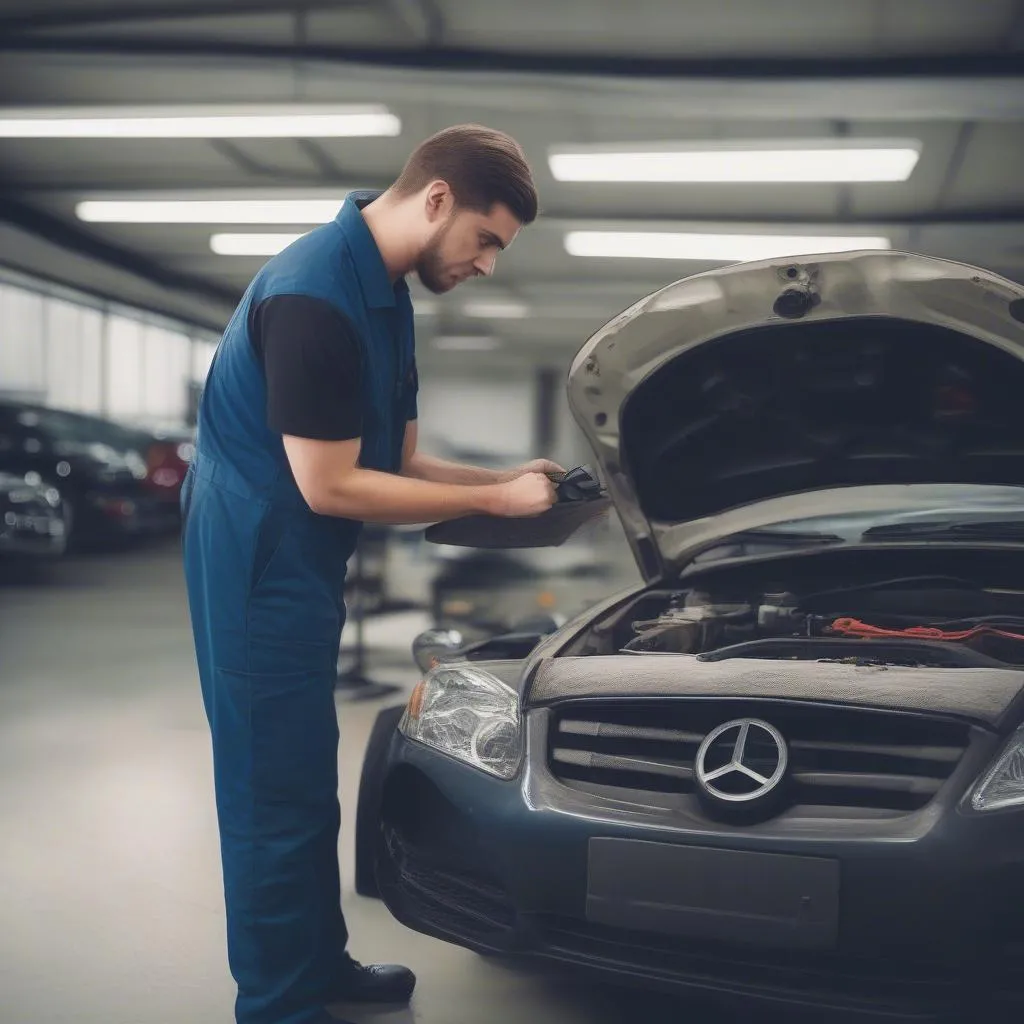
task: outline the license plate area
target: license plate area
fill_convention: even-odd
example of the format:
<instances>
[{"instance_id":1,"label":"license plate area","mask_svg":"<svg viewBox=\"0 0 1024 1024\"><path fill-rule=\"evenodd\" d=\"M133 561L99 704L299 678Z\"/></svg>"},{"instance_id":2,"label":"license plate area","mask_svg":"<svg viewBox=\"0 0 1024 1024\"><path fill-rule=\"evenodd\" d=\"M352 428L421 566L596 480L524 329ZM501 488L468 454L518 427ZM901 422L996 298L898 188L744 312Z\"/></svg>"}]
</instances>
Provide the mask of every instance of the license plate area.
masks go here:
<instances>
[{"instance_id":1,"label":"license plate area","mask_svg":"<svg viewBox=\"0 0 1024 1024\"><path fill-rule=\"evenodd\" d=\"M824 950L836 947L838 936L840 862L825 858L771 854L596 837L589 842L586 915L589 921L618 928L671 934L685 938L765 947Z\"/></svg>"}]
</instances>

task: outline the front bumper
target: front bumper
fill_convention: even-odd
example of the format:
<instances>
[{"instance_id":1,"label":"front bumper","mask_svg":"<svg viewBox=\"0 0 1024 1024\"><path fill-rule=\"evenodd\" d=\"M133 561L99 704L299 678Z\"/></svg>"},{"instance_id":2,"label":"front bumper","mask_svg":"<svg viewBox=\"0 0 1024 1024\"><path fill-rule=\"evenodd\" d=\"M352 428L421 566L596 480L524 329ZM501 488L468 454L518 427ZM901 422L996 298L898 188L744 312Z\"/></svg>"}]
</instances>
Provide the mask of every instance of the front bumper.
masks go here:
<instances>
[{"instance_id":1,"label":"front bumper","mask_svg":"<svg viewBox=\"0 0 1024 1024\"><path fill-rule=\"evenodd\" d=\"M548 710L529 713L527 769L515 783L502 782L395 734L384 782L382 846L376 867L382 898L397 919L415 930L483 952L513 954L597 971L605 976L653 988L709 993L739 1005L896 1020L938 1019L952 1008L1024 1005L1024 811L980 816L960 813L952 791L923 810L886 823L841 821L831 833L820 821L754 828L731 827L684 817L673 822L636 801L611 799L562 785L546 767ZM805 882L820 905L809 906L807 927L779 920L759 929L751 916L730 922L727 916L664 913L688 868L702 871L741 855L767 858L706 879L708 885L757 887L778 865L809 867ZM649 876L658 861L680 869L664 875L664 898ZM619 894L601 879L610 870L619 874Z\"/></svg>"},{"instance_id":2,"label":"front bumper","mask_svg":"<svg viewBox=\"0 0 1024 1024\"><path fill-rule=\"evenodd\" d=\"M180 510L178 501L170 498L140 493L111 491L107 492L93 492L88 496L84 512L85 526L88 530L103 534L130 536L144 536L173 531L180 523Z\"/></svg>"},{"instance_id":3,"label":"front bumper","mask_svg":"<svg viewBox=\"0 0 1024 1024\"><path fill-rule=\"evenodd\" d=\"M66 546L63 520L52 511L35 510L30 512L17 511L8 509L0 515L0 553L4 554L31 557L50 557L62 554Z\"/></svg>"}]
</instances>

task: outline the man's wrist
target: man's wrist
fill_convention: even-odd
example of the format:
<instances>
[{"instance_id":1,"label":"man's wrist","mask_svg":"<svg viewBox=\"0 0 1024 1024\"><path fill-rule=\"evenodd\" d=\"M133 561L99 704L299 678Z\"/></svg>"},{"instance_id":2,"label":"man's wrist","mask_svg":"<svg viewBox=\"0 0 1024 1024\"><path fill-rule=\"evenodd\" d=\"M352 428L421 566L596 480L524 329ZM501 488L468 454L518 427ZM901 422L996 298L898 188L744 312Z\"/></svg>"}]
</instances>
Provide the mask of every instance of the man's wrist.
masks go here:
<instances>
[{"instance_id":1,"label":"man's wrist","mask_svg":"<svg viewBox=\"0 0 1024 1024\"><path fill-rule=\"evenodd\" d=\"M503 485L499 482L473 486L472 491L471 502L474 514L493 515L501 515Z\"/></svg>"}]
</instances>

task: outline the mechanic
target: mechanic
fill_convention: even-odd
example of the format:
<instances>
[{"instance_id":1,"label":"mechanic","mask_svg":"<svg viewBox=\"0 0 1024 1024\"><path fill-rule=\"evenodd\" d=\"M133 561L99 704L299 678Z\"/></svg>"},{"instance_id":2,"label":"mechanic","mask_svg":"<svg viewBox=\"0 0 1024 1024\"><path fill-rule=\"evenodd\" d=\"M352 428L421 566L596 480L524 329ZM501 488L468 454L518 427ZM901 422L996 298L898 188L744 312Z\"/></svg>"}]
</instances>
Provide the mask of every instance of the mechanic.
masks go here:
<instances>
[{"instance_id":1,"label":"mechanic","mask_svg":"<svg viewBox=\"0 0 1024 1024\"><path fill-rule=\"evenodd\" d=\"M333 1020L324 1007L335 1002L407 1002L416 983L412 972L401 966L363 966L350 956L339 883L338 724L334 699L347 567L364 522L411 524L444 521L474 513L520 518L542 514L554 504L557 464L539 459L504 474L437 460L417 450L417 389L412 306L405 276L414 271L427 289L440 294L471 277L492 274L496 257L538 213L535 187L522 148L508 135L479 126L463 124L438 133L415 148L399 178L384 193L351 193L334 221L315 228L268 262L252 281L218 345L200 405L196 453L182 492L184 569L202 693L211 732L227 921L228 961L237 986L237 1024L303 1024Z\"/></svg>"}]
</instances>

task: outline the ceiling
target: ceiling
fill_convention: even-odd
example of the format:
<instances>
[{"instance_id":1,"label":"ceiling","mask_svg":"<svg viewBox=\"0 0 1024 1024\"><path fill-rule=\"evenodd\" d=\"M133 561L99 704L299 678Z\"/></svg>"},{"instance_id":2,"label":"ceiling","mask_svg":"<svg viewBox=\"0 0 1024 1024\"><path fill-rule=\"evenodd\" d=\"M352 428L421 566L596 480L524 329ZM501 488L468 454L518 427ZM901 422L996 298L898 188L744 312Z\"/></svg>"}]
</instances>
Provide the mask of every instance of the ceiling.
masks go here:
<instances>
[{"instance_id":1,"label":"ceiling","mask_svg":"<svg viewBox=\"0 0 1024 1024\"><path fill-rule=\"evenodd\" d=\"M0 145L0 264L219 330L261 259L214 255L209 236L219 230L288 230L255 226L98 224L79 221L74 208L83 199L173 194L184 197L326 197L339 203L351 187L387 187L418 140L447 125L472 120L511 132L524 146L537 176L543 214L499 260L497 274L428 304L415 284L421 340L440 333L494 333L504 341L500 352L472 356L491 365L563 365L592 331L644 293L715 264L663 259L582 258L566 253L562 237L571 228L730 230L885 234L896 247L971 262L1024 282L1024 1L1014 0L862 0L809 5L801 0L729 0L682 4L668 0L472 0L204 0L0 0L0 104L6 107L210 103L382 103L400 117L403 131L395 138L224 140L4 140ZM548 148L562 144L834 138L918 139L922 148L919 164L907 182L846 185L597 184L556 182L547 165ZM530 315L490 322L464 315L466 299L516 300ZM435 354L438 362L467 360L466 354Z\"/></svg>"}]
</instances>

